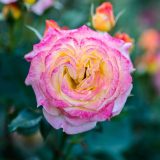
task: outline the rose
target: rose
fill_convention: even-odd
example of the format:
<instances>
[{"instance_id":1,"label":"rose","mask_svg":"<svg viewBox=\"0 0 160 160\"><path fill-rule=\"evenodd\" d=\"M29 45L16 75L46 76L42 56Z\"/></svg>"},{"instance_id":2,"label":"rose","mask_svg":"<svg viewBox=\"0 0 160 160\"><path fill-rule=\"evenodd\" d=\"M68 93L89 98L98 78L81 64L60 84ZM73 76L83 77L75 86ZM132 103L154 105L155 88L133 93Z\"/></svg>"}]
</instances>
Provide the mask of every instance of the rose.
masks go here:
<instances>
[{"instance_id":1,"label":"rose","mask_svg":"<svg viewBox=\"0 0 160 160\"><path fill-rule=\"evenodd\" d=\"M96 15L95 13L92 17L92 22L93 26L96 30L103 31L107 31L107 32L111 30L114 26L115 24L115 20L113 12L112 5L110 2L106 2L102 3L99 7L96 8Z\"/></svg>"},{"instance_id":2,"label":"rose","mask_svg":"<svg viewBox=\"0 0 160 160\"><path fill-rule=\"evenodd\" d=\"M130 74L133 69L132 64L128 55L128 51L131 44L112 37L106 33L102 34L94 31L85 26L83 26L78 29L70 30L62 30L51 27L47 29L41 42L33 46L33 51L26 55L25 57L27 61L31 62L30 70L26 79L25 83L32 86L36 95L38 106L42 105L44 115L47 121L56 129L63 128L63 131L69 134L75 134L89 130L95 127L97 122L108 120L112 117L120 113L132 88L132 78Z\"/></svg>"}]
</instances>

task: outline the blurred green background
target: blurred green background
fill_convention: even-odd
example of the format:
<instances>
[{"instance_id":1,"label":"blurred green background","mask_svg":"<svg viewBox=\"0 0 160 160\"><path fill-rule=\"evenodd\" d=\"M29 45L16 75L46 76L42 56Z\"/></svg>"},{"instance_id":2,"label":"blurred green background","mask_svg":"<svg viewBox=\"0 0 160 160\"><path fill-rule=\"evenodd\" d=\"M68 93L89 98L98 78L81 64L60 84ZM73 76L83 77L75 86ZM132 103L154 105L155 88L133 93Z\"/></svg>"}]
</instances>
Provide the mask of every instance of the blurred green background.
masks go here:
<instances>
[{"instance_id":1,"label":"blurred green background","mask_svg":"<svg viewBox=\"0 0 160 160\"><path fill-rule=\"evenodd\" d=\"M39 16L27 11L22 7L22 16L17 21L11 18L1 19L0 24L0 160L51 160L55 159L80 160L160 160L160 97L157 93L153 85L151 76L147 74L140 75L136 70L133 74L133 81L134 87L132 91L132 96L129 97L123 110L119 116L113 118L108 122L98 123L96 128L88 132L79 135L69 136L63 134L61 130L56 130L50 127L48 123L44 119L41 113L41 109L37 109L35 96L31 87L25 86L24 81L29 69L29 64L24 59L25 54L32 50L32 46L39 41L33 32L26 27L27 24L35 28L41 33L44 31L46 19L54 19L61 26L67 26L70 28L76 28L88 22L90 18L91 3L96 7L105 0L57 0L54 6L46 10L43 15ZM125 11L118 21L112 33L113 34L118 31L126 32L135 40L134 51L130 54L134 63L136 58L144 53L137 45L141 34L146 28L151 28L160 29L160 1L156 0L112 0L115 16L122 10ZM5 4L0 4L1 12Z\"/></svg>"}]
</instances>

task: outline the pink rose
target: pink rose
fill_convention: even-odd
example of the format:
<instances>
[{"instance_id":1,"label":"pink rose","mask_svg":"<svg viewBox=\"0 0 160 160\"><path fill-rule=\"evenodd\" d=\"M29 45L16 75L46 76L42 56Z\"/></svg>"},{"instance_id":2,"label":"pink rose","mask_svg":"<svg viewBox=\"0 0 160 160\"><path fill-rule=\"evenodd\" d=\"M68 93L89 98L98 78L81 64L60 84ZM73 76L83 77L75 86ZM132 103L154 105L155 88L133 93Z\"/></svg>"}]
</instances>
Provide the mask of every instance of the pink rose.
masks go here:
<instances>
[{"instance_id":1,"label":"pink rose","mask_svg":"<svg viewBox=\"0 0 160 160\"><path fill-rule=\"evenodd\" d=\"M1 3L8 4L18 1L16 0L0 0Z\"/></svg>"},{"instance_id":2,"label":"pink rose","mask_svg":"<svg viewBox=\"0 0 160 160\"><path fill-rule=\"evenodd\" d=\"M32 85L36 96L38 106L42 105L44 115L47 121L56 129L63 128L63 131L69 134L75 134L89 130L95 127L97 122L108 120L112 117L120 113L132 88L132 78L130 74L133 69L132 63L129 57L128 51L131 44L112 37L107 33L99 33L92 30L85 26L83 26L78 29L70 30L62 30L51 27L47 29L41 42L33 46L33 51L26 55L25 57L27 61L31 62L30 70L25 82L28 85Z\"/></svg>"},{"instance_id":3,"label":"pink rose","mask_svg":"<svg viewBox=\"0 0 160 160\"><path fill-rule=\"evenodd\" d=\"M45 10L52 6L53 6L53 0L38 0L31 8L31 9L34 13L38 15L42 15Z\"/></svg>"}]
</instances>

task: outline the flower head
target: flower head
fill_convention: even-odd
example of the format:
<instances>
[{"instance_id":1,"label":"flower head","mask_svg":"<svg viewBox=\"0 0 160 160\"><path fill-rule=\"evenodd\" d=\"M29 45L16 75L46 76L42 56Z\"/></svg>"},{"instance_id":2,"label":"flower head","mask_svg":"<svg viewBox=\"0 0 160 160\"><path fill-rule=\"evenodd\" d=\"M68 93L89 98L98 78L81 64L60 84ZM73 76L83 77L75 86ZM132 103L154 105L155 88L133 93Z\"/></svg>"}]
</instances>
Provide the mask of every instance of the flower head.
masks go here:
<instances>
[{"instance_id":1,"label":"flower head","mask_svg":"<svg viewBox=\"0 0 160 160\"><path fill-rule=\"evenodd\" d=\"M111 30L114 26L115 24L115 20L113 12L112 5L110 2L104 2L103 4L96 8L96 13L97 14L93 15L92 20L93 27L97 30L101 31L105 31L107 32Z\"/></svg>"},{"instance_id":2,"label":"flower head","mask_svg":"<svg viewBox=\"0 0 160 160\"><path fill-rule=\"evenodd\" d=\"M120 113L132 89L132 80L131 73L133 69L132 63L128 55L130 44L112 37L107 33L103 34L94 31L85 26L80 27L80 28L72 30L61 30L54 27L49 27L45 33L43 38L40 43L33 46L33 51L26 55L25 57L27 61L31 62L31 64L29 72L25 82L27 85L31 85L36 95L37 102L38 106L42 105L44 115L48 122L56 129L63 128L63 131L69 134L75 134L89 130L95 127L97 122L108 120L112 117Z\"/></svg>"},{"instance_id":3,"label":"flower head","mask_svg":"<svg viewBox=\"0 0 160 160\"><path fill-rule=\"evenodd\" d=\"M152 53L157 51L160 47L160 35L158 31L154 29L148 29L144 31L140 38L139 45L139 46L148 52L151 52Z\"/></svg>"}]
</instances>

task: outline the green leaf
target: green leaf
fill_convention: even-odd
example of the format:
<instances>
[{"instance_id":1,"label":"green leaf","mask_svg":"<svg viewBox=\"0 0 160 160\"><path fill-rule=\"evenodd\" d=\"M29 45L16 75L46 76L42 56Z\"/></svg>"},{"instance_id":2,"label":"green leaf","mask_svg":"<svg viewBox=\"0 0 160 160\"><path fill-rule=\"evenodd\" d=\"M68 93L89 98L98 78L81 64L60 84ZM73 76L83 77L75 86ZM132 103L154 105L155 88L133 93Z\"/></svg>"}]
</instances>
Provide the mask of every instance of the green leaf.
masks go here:
<instances>
[{"instance_id":1,"label":"green leaf","mask_svg":"<svg viewBox=\"0 0 160 160\"><path fill-rule=\"evenodd\" d=\"M41 121L42 116L38 113L33 112L33 111L25 109L26 110L21 111L15 119L13 119L8 127L9 127L9 131L12 132L17 131L15 130L22 132L22 130L23 130L27 129L29 132L34 129L34 131L36 127L38 129L39 122Z\"/></svg>"},{"instance_id":2,"label":"green leaf","mask_svg":"<svg viewBox=\"0 0 160 160\"><path fill-rule=\"evenodd\" d=\"M132 130L131 130L129 121L127 118L120 121L116 122L113 121L101 123L103 126L101 133L99 132L93 132L94 130L92 132L88 132L87 136L85 137L86 139L86 145L89 147L87 147L91 154L92 153L111 153L114 158L117 159L117 157L120 157L122 152L128 148L133 142L133 139ZM93 143L93 139L94 141L94 146Z\"/></svg>"}]
</instances>

